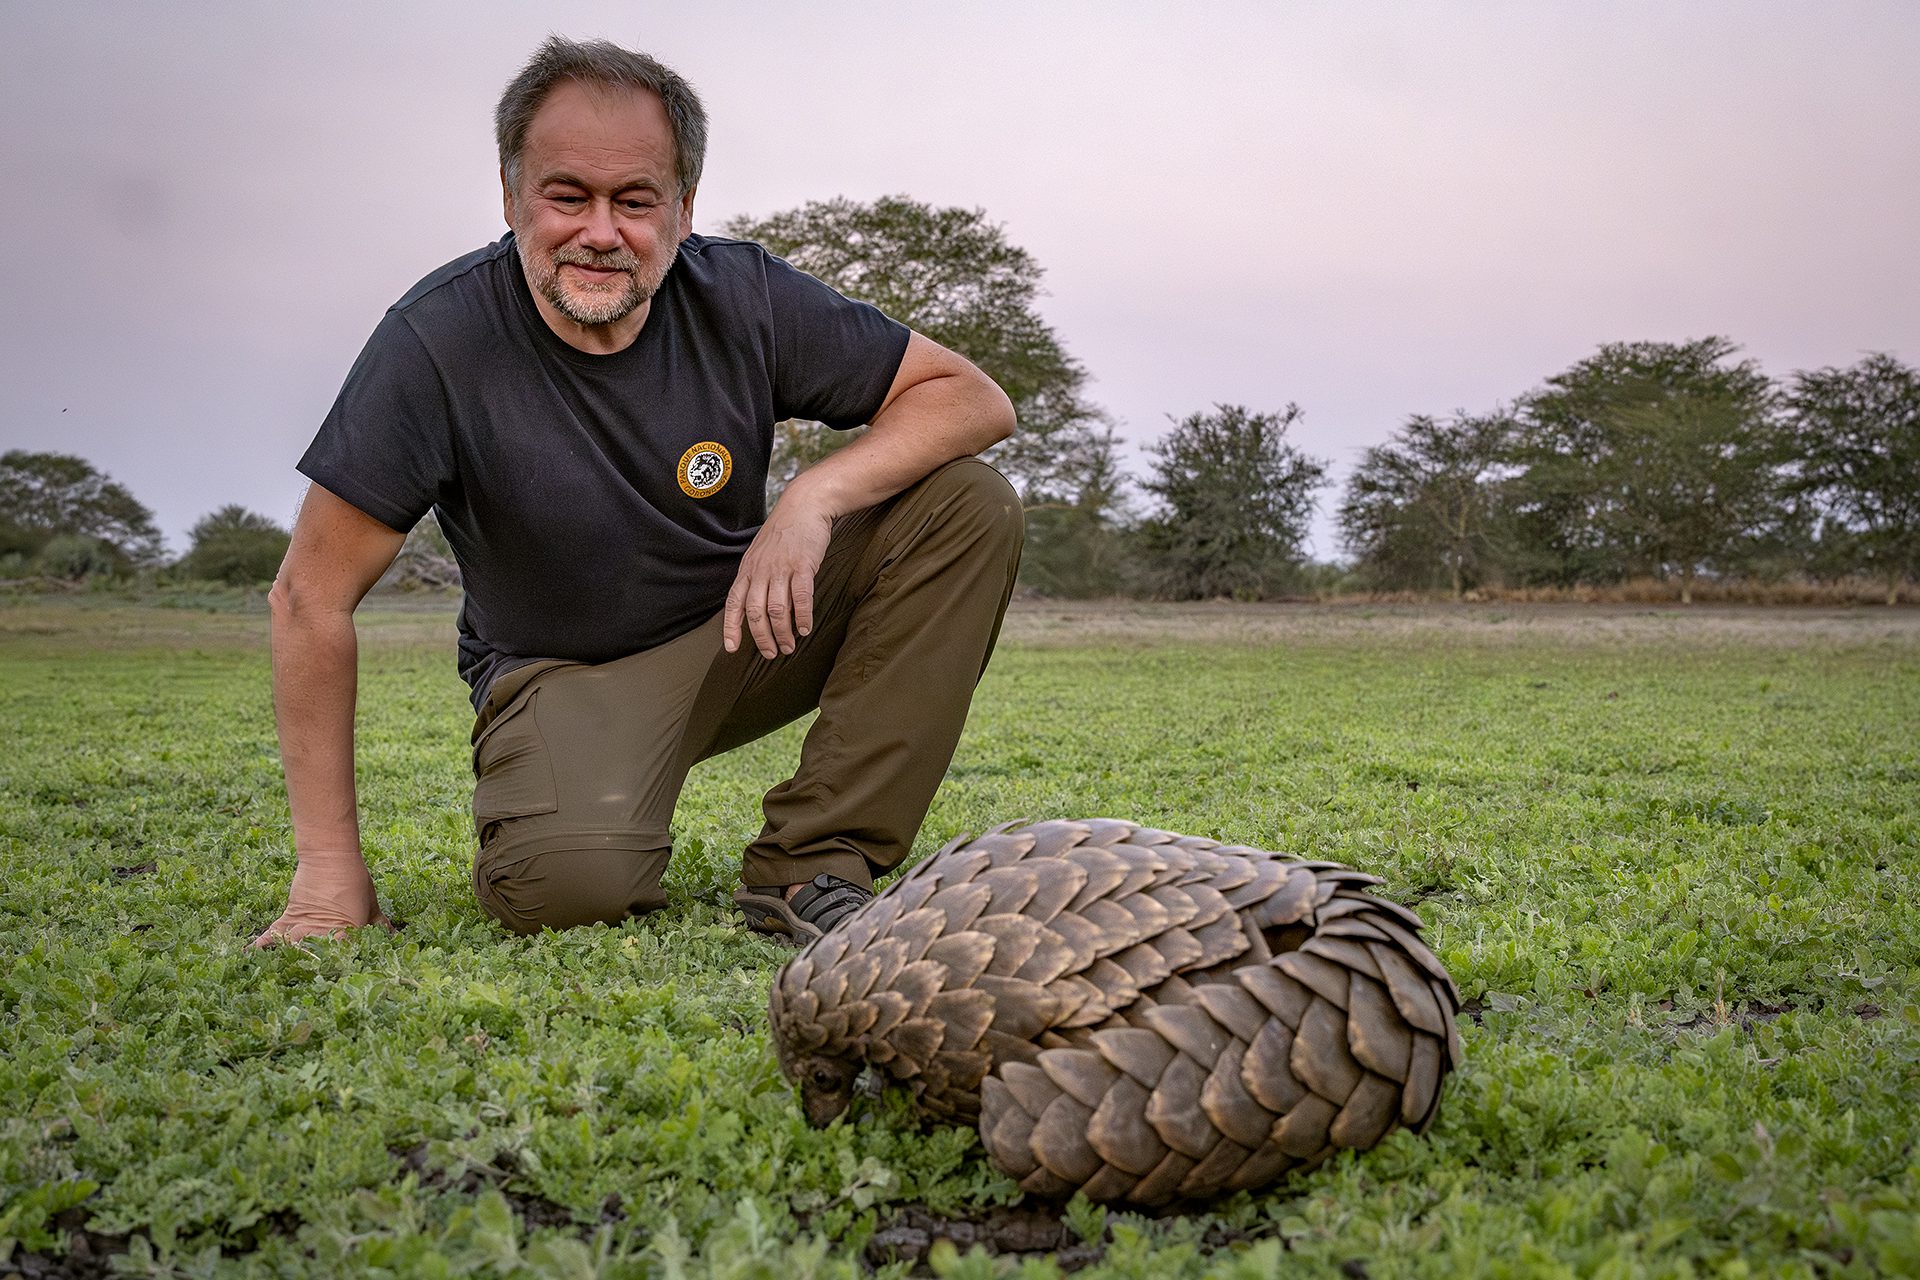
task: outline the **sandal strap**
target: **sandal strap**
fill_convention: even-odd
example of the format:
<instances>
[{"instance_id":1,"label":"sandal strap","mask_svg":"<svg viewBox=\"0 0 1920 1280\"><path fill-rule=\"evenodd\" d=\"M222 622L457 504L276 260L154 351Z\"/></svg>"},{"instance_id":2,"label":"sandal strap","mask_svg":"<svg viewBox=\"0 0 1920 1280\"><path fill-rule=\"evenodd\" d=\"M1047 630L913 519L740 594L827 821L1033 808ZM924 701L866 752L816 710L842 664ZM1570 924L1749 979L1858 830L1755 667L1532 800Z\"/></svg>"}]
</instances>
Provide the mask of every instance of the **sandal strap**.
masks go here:
<instances>
[{"instance_id":1,"label":"sandal strap","mask_svg":"<svg viewBox=\"0 0 1920 1280\"><path fill-rule=\"evenodd\" d=\"M826 933L873 898L873 893L865 887L823 872L801 887L791 900L790 904L798 918Z\"/></svg>"}]
</instances>

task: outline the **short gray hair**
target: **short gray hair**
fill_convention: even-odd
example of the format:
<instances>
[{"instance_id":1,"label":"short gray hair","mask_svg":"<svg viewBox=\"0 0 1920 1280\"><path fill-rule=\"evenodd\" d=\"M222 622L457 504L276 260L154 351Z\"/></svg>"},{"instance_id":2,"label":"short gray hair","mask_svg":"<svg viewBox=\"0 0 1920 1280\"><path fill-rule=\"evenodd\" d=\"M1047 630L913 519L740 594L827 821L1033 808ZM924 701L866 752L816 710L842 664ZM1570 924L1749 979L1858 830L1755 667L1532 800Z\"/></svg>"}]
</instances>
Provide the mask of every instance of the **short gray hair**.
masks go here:
<instances>
[{"instance_id":1,"label":"short gray hair","mask_svg":"<svg viewBox=\"0 0 1920 1280\"><path fill-rule=\"evenodd\" d=\"M532 120L548 94L563 80L574 80L590 87L646 89L662 100L672 129L676 174L682 196L697 185L702 172L707 136L707 116L697 93L687 81L654 57L601 40L579 42L551 34L502 94L494 115L500 162L509 187L517 190L521 175L521 155Z\"/></svg>"}]
</instances>

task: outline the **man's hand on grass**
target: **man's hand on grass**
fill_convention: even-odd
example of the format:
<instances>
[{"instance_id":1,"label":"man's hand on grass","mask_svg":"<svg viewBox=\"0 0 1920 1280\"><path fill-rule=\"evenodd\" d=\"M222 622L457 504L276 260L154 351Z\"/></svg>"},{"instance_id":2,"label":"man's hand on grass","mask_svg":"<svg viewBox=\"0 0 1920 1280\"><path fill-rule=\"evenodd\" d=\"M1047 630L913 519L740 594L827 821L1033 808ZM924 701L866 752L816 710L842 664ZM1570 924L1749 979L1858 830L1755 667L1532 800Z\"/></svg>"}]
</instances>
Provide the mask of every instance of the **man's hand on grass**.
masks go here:
<instances>
[{"instance_id":1,"label":"man's hand on grass","mask_svg":"<svg viewBox=\"0 0 1920 1280\"><path fill-rule=\"evenodd\" d=\"M337 937L349 929L375 923L392 930L392 922L379 908L371 876L357 851L322 855L309 853L299 857L284 913L251 942L256 949L318 936Z\"/></svg>"}]
</instances>

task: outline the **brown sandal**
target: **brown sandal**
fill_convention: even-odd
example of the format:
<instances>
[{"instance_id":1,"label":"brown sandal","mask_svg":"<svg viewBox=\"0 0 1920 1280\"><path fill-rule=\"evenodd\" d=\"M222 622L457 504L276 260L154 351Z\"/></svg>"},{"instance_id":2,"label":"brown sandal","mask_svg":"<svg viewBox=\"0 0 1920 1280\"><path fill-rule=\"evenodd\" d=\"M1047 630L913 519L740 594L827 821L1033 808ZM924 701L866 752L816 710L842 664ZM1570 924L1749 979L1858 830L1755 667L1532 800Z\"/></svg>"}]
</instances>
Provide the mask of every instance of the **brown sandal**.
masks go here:
<instances>
[{"instance_id":1,"label":"brown sandal","mask_svg":"<svg viewBox=\"0 0 1920 1280\"><path fill-rule=\"evenodd\" d=\"M787 885L744 887L734 894L734 901L741 909L751 930L786 939L794 945L805 945L853 915L875 895L867 888L823 872L802 886L791 902L786 900Z\"/></svg>"}]
</instances>

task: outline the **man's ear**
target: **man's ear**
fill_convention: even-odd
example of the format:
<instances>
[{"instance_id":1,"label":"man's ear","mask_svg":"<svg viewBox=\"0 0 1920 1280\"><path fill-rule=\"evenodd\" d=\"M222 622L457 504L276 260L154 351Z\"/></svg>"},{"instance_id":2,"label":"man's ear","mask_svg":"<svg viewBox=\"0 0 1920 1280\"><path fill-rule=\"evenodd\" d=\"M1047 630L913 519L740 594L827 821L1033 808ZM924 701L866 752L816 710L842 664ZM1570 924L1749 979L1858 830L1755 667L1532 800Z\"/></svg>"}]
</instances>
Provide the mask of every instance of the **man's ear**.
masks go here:
<instances>
[{"instance_id":1,"label":"man's ear","mask_svg":"<svg viewBox=\"0 0 1920 1280\"><path fill-rule=\"evenodd\" d=\"M510 230L515 226L515 220L514 197L503 166L499 170L503 200L503 215Z\"/></svg>"},{"instance_id":2,"label":"man's ear","mask_svg":"<svg viewBox=\"0 0 1920 1280\"><path fill-rule=\"evenodd\" d=\"M682 232L681 239L685 239L693 233L692 212L697 187L688 189L680 196L680 218L682 225Z\"/></svg>"}]
</instances>

